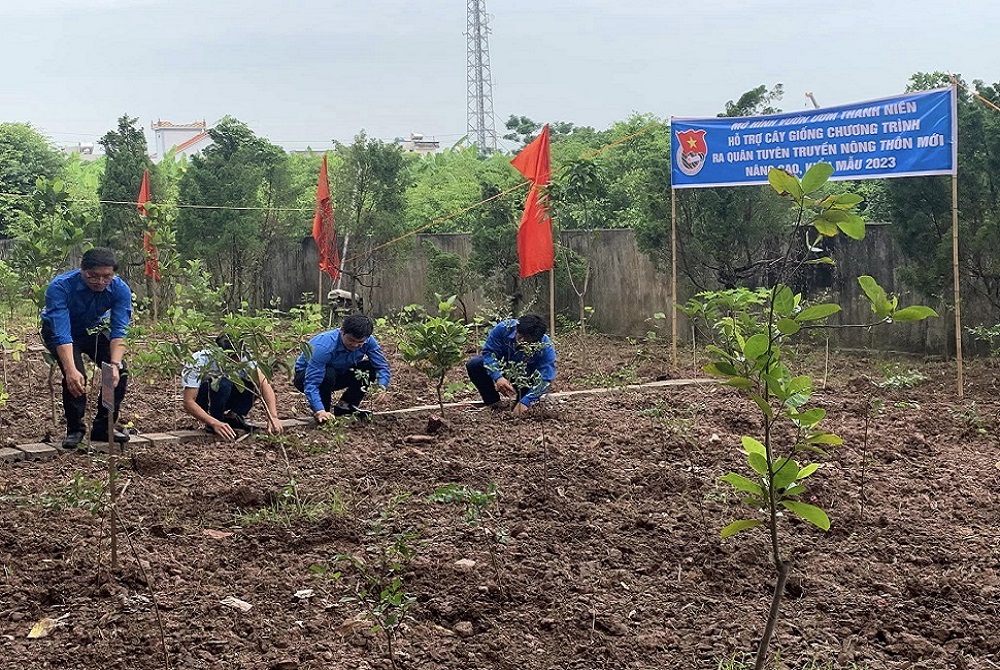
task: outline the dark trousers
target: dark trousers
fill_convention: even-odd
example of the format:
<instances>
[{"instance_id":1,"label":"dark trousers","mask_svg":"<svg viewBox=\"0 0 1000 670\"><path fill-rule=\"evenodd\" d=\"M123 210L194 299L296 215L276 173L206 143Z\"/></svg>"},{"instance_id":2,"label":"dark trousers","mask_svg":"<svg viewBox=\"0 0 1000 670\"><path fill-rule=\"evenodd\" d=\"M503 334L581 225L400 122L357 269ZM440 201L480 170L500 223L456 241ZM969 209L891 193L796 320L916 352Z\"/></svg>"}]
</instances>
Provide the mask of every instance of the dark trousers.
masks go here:
<instances>
[{"instance_id":1,"label":"dark trousers","mask_svg":"<svg viewBox=\"0 0 1000 670\"><path fill-rule=\"evenodd\" d=\"M50 334L43 328L42 335L47 347L56 359L63 374L62 397L67 428L67 433L84 432L86 427L84 420L87 404L87 394L75 397L68 391L65 380L65 371L56 352L56 346L50 342ZM85 375L83 356L85 355L97 365L99 371L103 363L110 362L110 340L106 334L102 333L73 339L73 359L76 369ZM128 380L128 372L123 362L118 385L114 393L114 421L118 420L120 407L126 391ZM93 432L102 434L107 432L108 410L99 401L93 425Z\"/></svg>"},{"instance_id":2,"label":"dark trousers","mask_svg":"<svg viewBox=\"0 0 1000 670\"><path fill-rule=\"evenodd\" d=\"M333 367L327 367L324 379L319 386L319 393L325 410L329 412L332 406L331 399L333 391L346 389L340 401L352 407L359 407L366 394L367 387L374 383L376 376L374 368L369 360L364 359L355 366L339 374ZM299 391L304 391L305 370L295 372L293 384ZM356 370L362 371L367 374L357 375Z\"/></svg>"},{"instance_id":3,"label":"dark trousers","mask_svg":"<svg viewBox=\"0 0 1000 670\"><path fill-rule=\"evenodd\" d=\"M499 402L501 398L494 381L485 365L484 357L480 355L474 357L467 362L466 366L469 378L480 394L485 405L491 405ZM518 401L531 390L527 388L522 388L515 386Z\"/></svg>"},{"instance_id":4,"label":"dark trousers","mask_svg":"<svg viewBox=\"0 0 1000 670\"><path fill-rule=\"evenodd\" d=\"M196 403L211 416L223 422L227 411L244 418L249 414L255 399L255 387L251 382L244 381L244 387L241 391L230 379L223 378L213 381L205 381L200 385L196 399Z\"/></svg>"}]
</instances>

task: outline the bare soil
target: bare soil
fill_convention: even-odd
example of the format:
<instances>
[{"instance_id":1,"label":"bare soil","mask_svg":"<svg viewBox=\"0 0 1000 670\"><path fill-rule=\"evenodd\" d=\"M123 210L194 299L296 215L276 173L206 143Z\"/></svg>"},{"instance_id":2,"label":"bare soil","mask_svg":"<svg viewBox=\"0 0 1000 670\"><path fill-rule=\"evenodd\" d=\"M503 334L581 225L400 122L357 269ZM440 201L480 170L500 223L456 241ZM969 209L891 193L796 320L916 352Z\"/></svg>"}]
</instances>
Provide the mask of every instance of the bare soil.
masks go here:
<instances>
[{"instance_id":1,"label":"bare soil","mask_svg":"<svg viewBox=\"0 0 1000 670\"><path fill-rule=\"evenodd\" d=\"M212 443L127 450L122 477L120 568L110 575L107 507L91 513L87 485L106 480L107 462L101 455L65 454L51 461L0 465L0 655L2 668L247 668L276 670L391 668L382 634L371 630L354 595L355 577L335 556L369 557L395 533L408 532L417 554L400 572L406 592L416 599L396 640L395 665L405 669L707 668L755 649L775 581L765 533L756 531L722 541L718 530L745 512L718 476L742 468L739 437L760 430L759 414L733 391L714 385L568 397L521 421L506 413L448 411L439 430L420 444L405 438L427 433L428 413L383 418L333 431L297 428L280 440L257 437L238 444ZM885 361L836 355L827 383L814 400L828 411L827 428L846 440L824 457L809 494L834 520L829 533L788 519L782 541L794 563L773 645L788 668L1000 668L998 549L998 368L986 360L966 362L964 400L956 398L953 362L898 361L895 382L917 369L925 378L912 388L885 387ZM672 369L663 344L571 336L559 338L559 391L699 375L693 368ZM46 367L37 354L8 364L11 404L0 412L2 441L60 440L63 429L52 422ZM180 409L178 380L134 380L122 421L141 433L196 426ZM482 525L503 539L495 545L482 527L467 522L463 506L428 501L429 494L451 482L484 492L495 484L500 496ZM433 391L421 376L397 362L390 409L434 401ZM306 408L300 397L279 379L279 403L283 416L300 416ZM45 638L28 639L32 625L47 616L60 622ZM341 579L320 578L311 567L340 565ZM819 355L804 357L819 385L824 375ZM253 606L246 612L220 603L231 596Z\"/></svg>"}]
</instances>

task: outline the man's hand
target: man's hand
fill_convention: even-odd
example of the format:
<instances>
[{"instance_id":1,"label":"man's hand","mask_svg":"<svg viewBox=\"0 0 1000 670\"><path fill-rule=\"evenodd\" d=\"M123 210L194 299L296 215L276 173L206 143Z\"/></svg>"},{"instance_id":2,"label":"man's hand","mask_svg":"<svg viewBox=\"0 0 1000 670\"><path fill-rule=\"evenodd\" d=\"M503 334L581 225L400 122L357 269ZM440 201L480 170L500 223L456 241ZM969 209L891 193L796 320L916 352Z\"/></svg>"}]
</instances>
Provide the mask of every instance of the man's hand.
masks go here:
<instances>
[{"instance_id":1,"label":"man's hand","mask_svg":"<svg viewBox=\"0 0 1000 670\"><path fill-rule=\"evenodd\" d=\"M120 381L120 364L111 363L113 374L113 385L116 389Z\"/></svg>"},{"instance_id":2,"label":"man's hand","mask_svg":"<svg viewBox=\"0 0 1000 670\"><path fill-rule=\"evenodd\" d=\"M282 422L279 418L268 413L267 416L266 427L267 433L273 435L278 434L282 434L284 429Z\"/></svg>"},{"instance_id":3,"label":"man's hand","mask_svg":"<svg viewBox=\"0 0 1000 670\"><path fill-rule=\"evenodd\" d=\"M214 432L220 437L232 441L236 439L236 432L231 426L224 422L220 421L214 421L213 423L209 424Z\"/></svg>"},{"instance_id":4,"label":"man's hand","mask_svg":"<svg viewBox=\"0 0 1000 670\"><path fill-rule=\"evenodd\" d=\"M64 378L67 389L73 397L78 397L84 395L86 391L84 375L74 367L67 370L64 374Z\"/></svg>"},{"instance_id":5,"label":"man's hand","mask_svg":"<svg viewBox=\"0 0 1000 670\"><path fill-rule=\"evenodd\" d=\"M319 411L315 412L314 416L317 422L321 424L326 422L332 419L333 415L329 412L324 410Z\"/></svg>"},{"instance_id":6,"label":"man's hand","mask_svg":"<svg viewBox=\"0 0 1000 670\"><path fill-rule=\"evenodd\" d=\"M505 396L510 397L516 395L516 391L513 386L504 376L496 380L495 385L498 392Z\"/></svg>"},{"instance_id":7,"label":"man's hand","mask_svg":"<svg viewBox=\"0 0 1000 670\"><path fill-rule=\"evenodd\" d=\"M516 402L513 411L514 416L523 416L528 413L530 408L522 402Z\"/></svg>"}]
</instances>

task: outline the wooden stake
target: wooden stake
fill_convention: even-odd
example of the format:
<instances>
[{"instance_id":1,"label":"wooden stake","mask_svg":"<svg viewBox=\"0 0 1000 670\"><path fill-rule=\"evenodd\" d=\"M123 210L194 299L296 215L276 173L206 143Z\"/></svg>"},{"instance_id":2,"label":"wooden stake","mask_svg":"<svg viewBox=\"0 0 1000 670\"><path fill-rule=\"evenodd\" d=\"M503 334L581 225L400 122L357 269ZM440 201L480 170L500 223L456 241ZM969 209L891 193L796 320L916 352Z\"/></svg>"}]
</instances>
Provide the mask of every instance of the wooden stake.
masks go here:
<instances>
[{"instance_id":1,"label":"wooden stake","mask_svg":"<svg viewBox=\"0 0 1000 670\"><path fill-rule=\"evenodd\" d=\"M678 364L677 343L678 337L677 314L677 241L676 218L676 193L675 189L671 188L671 331L672 335L671 340L671 358L672 364L675 368Z\"/></svg>"},{"instance_id":2,"label":"wooden stake","mask_svg":"<svg viewBox=\"0 0 1000 670\"><path fill-rule=\"evenodd\" d=\"M550 303L549 308L550 324L549 328L550 332L550 337L555 337L555 320L554 297L554 292L555 280L554 282L555 266L550 270L549 293Z\"/></svg>"},{"instance_id":3,"label":"wooden stake","mask_svg":"<svg viewBox=\"0 0 1000 670\"><path fill-rule=\"evenodd\" d=\"M109 462L109 491L111 512L110 517L110 524L111 570L112 576L117 569L117 521L117 504L118 500L117 483L117 468L116 445L114 439L114 411L109 409L107 422Z\"/></svg>"},{"instance_id":4,"label":"wooden stake","mask_svg":"<svg viewBox=\"0 0 1000 670\"><path fill-rule=\"evenodd\" d=\"M956 359L957 367L957 391L959 399L964 398L962 334L960 283L959 254L958 192L957 168L952 178L952 227L953 249L953 263L955 330Z\"/></svg>"}]
</instances>

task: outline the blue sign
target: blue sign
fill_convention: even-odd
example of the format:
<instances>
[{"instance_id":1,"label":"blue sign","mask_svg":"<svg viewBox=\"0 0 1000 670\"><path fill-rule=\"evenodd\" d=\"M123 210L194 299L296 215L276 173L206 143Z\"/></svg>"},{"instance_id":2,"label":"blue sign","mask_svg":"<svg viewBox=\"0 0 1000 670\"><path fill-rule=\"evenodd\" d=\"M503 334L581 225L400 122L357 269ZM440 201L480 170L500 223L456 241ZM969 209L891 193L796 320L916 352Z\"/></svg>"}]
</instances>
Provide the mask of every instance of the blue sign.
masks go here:
<instances>
[{"instance_id":1,"label":"blue sign","mask_svg":"<svg viewBox=\"0 0 1000 670\"><path fill-rule=\"evenodd\" d=\"M925 175L955 174L957 163L957 121L955 88L940 89L836 107L758 117L723 117L703 119L671 119L672 189L766 184L769 170L778 167L800 178L814 163L827 162L834 166L833 180L903 177Z\"/></svg>"}]
</instances>

